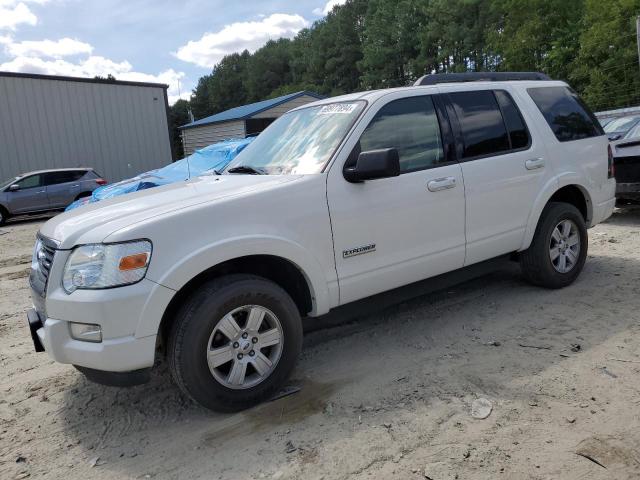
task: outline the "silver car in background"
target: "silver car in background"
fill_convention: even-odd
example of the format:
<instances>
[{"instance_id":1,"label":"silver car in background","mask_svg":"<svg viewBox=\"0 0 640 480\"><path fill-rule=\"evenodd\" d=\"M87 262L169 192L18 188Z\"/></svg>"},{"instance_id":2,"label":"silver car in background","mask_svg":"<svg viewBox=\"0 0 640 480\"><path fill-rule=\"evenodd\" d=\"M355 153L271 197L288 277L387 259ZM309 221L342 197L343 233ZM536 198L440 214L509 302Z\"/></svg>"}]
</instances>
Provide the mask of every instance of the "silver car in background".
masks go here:
<instances>
[{"instance_id":1,"label":"silver car in background","mask_svg":"<svg viewBox=\"0 0 640 480\"><path fill-rule=\"evenodd\" d=\"M28 214L53 210L62 210L77 199L90 195L97 187L108 183L91 168L67 168L63 169L44 170L25 173L0 183L0 226L11 216Z\"/></svg>"}]
</instances>

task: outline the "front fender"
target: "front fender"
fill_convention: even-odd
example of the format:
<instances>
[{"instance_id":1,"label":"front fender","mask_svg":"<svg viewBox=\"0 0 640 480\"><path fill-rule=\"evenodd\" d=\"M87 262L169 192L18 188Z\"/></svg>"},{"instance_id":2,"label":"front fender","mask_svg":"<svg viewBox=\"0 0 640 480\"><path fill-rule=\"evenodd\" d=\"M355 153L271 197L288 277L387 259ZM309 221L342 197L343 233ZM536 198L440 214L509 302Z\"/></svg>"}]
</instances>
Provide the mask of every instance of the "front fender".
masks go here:
<instances>
[{"instance_id":1,"label":"front fender","mask_svg":"<svg viewBox=\"0 0 640 480\"><path fill-rule=\"evenodd\" d=\"M269 236L242 236L223 240L194 251L189 255L174 264L169 265L159 278L150 279L173 290L178 291L192 279L201 273L224 262L245 256L247 251L254 255L269 255L283 258L297 266L305 278L311 294L312 302L311 316L324 314L330 310L332 300L337 301L333 296L337 295L337 281L332 282L326 278L320 263L311 253L299 244L281 237ZM335 288L330 289L331 283L335 283Z\"/></svg>"},{"instance_id":2,"label":"front fender","mask_svg":"<svg viewBox=\"0 0 640 480\"><path fill-rule=\"evenodd\" d=\"M563 187L571 185L578 187L584 195L587 206L587 225L592 217L592 204L591 197L586 188L581 185L582 181L582 177L576 172L568 172L551 178L540 192L534 203L528 220L522 245L519 251L526 250L531 244L538 223L543 210L555 193Z\"/></svg>"}]
</instances>

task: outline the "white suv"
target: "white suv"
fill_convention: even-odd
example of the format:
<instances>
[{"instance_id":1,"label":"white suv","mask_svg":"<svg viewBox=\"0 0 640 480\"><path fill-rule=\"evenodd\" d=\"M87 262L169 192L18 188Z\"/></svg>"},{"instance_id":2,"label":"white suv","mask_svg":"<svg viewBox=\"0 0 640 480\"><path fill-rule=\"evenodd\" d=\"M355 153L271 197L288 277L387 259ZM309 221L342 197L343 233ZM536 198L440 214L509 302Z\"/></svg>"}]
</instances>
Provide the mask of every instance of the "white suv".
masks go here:
<instances>
[{"instance_id":1,"label":"white suv","mask_svg":"<svg viewBox=\"0 0 640 480\"><path fill-rule=\"evenodd\" d=\"M30 278L34 308L27 314L36 349L45 350L56 361L73 364L91 380L116 386L145 382L162 344L174 379L185 393L208 408L227 411L245 408L273 395L292 371L302 345L301 316L317 317L337 306L508 253L517 255L527 280L542 287L561 288L575 281L587 256L587 229L612 215L615 185L607 139L597 121L567 84L536 74L465 74L426 76L411 87L357 93L319 101L288 112L272 124L221 173L131 194L65 213L45 223L38 236Z\"/></svg>"}]
</instances>

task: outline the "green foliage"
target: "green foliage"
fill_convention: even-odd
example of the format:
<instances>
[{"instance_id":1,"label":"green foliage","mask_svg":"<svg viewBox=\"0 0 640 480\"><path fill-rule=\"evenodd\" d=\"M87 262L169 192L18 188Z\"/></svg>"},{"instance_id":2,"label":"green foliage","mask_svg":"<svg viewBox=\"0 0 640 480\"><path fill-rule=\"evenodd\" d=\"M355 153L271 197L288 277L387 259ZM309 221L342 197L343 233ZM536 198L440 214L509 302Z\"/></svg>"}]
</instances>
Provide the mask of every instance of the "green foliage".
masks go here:
<instances>
[{"instance_id":1,"label":"green foliage","mask_svg":"<svg viewBox=\"0 0 640 480\"><path fill-rule=\"evenodd\" d=\"M635 18L640 12L640 0L348 0L309 28L302 30L293 40L283 39L269 42L252 54L248 52L226 56L213 69L211 73L200 78L189 103L196 119L237 106L302 90L310 90L330 96L368 89L409 85L425 73L476 71L542 71L557 79L568 81L595 111L640 104L640 72L635 33ZM175 118L184 123L185 106L181 103Z\"/></svg>"},{"instance_id":2,"label":"green foliage","mask_svg":"<svg viewBox=\"0 0 640 480\"><path fill-rule=\"evenodd\" d=\"M569 75L569 79L583 95L586 102L596 110L629 105L637 105L640 101L640 68L638 64L638 54L636 40L636 15L640 14L640 0L586 0L578 52Z\"/></svg>"},{"instance_id":3,"label":"green foliage","mask_svg":"<svg viewBox=\"0 0 640 480\"><path fill-rule=\"evenodd\" d=\"M174 158L179 159L184 157L184 151L180 133L179 126L189 123L189 102L180 98L175 104L170 107L169 112L170 138L173 149Z\"/></svg>"}]
</instances>

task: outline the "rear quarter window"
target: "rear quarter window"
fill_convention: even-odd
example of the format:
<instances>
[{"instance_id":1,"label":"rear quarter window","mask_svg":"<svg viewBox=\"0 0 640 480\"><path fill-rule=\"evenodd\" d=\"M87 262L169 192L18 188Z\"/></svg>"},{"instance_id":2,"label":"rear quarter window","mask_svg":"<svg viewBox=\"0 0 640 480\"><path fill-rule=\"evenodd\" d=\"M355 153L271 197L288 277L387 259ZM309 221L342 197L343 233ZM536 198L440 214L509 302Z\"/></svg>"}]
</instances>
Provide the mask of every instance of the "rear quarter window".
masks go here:
<instances>
[{"instance_id":1,"label":"rear quarter window","mask_svg":"<svg viewBox=\"0 0 640 480\"><path fill-rule=\"evenodd\" d=\"M557 139L561 142L577 140L604 135L604 131L592 113L575 92L566 87L540 87L536 88L529 88L527 91L553 131Z\"/></svg>"}]
</instances>

